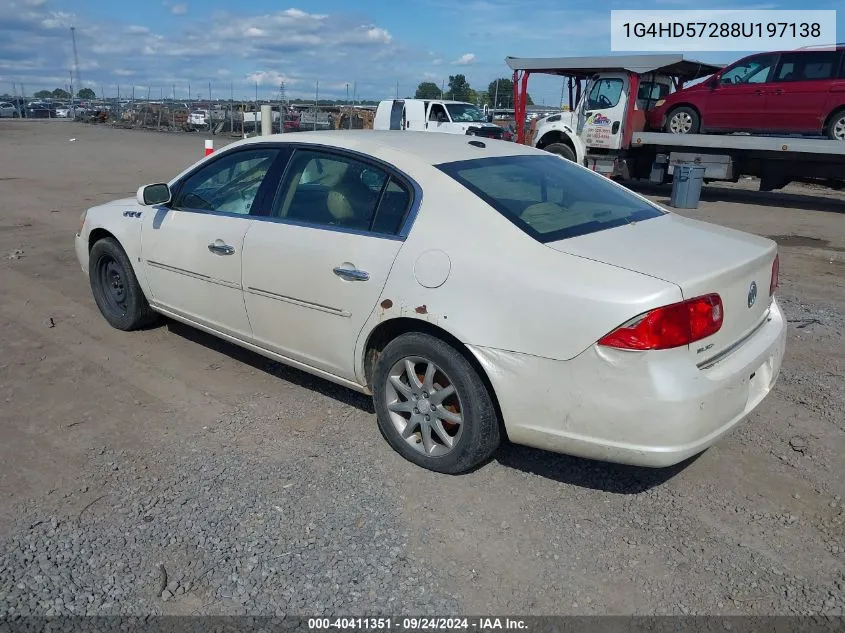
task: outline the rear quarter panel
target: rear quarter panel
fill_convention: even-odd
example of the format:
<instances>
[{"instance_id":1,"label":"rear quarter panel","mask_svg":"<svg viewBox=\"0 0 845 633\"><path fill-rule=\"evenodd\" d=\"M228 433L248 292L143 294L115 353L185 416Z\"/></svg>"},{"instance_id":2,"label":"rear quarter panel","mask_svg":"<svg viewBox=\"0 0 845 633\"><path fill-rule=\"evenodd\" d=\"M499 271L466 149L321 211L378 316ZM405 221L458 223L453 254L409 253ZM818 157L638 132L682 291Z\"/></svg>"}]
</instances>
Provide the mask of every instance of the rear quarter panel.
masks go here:
<instances>
[{"instance_id":1,"label":"rear quarter panel","mask_svg":"<svg viewBox=\"0 0 845 633\"><path fill-rule=\"evenodd\" d=\"M674 284L581 257L560 253L532 239L480 199L434 167L399 163L423 188L423 201L416 220L397 257L378 302L363 329L355 352L360 364L369 333L385 320L400 317L422 319L442 328L464 343L562 360L573 358L608 332L635 315L656 306L681 300L680 290ZM424 272L420 268L433 251L440 251L436 258L448 257L448 278L438 287L425 287L417 280Z\"/></svg>"}]
</instances>

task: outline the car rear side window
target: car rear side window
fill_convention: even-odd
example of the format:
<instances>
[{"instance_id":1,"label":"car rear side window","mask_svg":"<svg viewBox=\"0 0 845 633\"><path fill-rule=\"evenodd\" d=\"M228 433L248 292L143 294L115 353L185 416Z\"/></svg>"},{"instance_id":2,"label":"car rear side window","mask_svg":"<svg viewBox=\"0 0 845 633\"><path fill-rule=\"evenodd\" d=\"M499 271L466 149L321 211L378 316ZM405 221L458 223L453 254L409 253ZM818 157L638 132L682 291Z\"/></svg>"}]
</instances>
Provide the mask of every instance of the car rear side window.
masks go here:
<instances>
[{"instance_id":1,"label":"car rear side window","mask_svg":"<svg viewBox=\"0 0 845 633\"><path fill-rule=\"evenodd\" d=\"M410 191L401 183L391 177L382 195L371 229L374 233L391 234L398 233L402 225L411 201Z\"/></svg>"},{"instance_id":2,"label":"car rear side window","mask_svg":"<svg viewBox=\"0 0 845 633\"><path fill-rule=\"evenodd\" d=\"M439 169L477 195L527 234L544 243L591 233L661 216L665 213L603 177L581 168L561 158L551 155L521 155L478 159L438 164Z\"/></svg>"},{"instance_id":3,"label":"car rear side window","mask_svg":"<svg viewBox=\"0 0 845 633\"><path fill-rule=\"evenodd\" d=\"M782 82L820 80L830 79L835 76L837 63L840 55L840 51L818 51L814 52L789 53L783 54L776 74L775 81Z\"/></svg>"}]
</instances>

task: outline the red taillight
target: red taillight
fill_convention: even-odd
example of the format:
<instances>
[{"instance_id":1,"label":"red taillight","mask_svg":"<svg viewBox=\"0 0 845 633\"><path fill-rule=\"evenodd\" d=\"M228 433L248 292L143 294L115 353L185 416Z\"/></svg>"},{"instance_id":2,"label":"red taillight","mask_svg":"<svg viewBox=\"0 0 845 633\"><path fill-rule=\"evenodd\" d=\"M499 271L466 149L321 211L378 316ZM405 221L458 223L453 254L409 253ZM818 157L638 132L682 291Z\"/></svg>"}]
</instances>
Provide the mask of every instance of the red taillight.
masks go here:
<instances>
[{"instance_id":1,"label":"red taillight","mask_svg":"<svg viewBox=\"0 0 845 633\"><path fill-rule=\"evenodd\" d=\"M722 302L719 295L714 293L690 299L686 301L658 308L638 316L617 328L598 341L599 345L634 350L652 350L673 348L689 344L715 334L721 327L724 319Z\"/></svg>"},{"instance_id":2,"label":"red taillight","mask_svg":"<svg viewBox=\"0 0 845 633\"><path fill-rule=\"evenodd\" d=\"M778 286L779 280L779 253L775 258L772 265L771 279L770 284L770 288L769 293L770 297L774 295L775 290Z\"/></svg>"}]
</instances>

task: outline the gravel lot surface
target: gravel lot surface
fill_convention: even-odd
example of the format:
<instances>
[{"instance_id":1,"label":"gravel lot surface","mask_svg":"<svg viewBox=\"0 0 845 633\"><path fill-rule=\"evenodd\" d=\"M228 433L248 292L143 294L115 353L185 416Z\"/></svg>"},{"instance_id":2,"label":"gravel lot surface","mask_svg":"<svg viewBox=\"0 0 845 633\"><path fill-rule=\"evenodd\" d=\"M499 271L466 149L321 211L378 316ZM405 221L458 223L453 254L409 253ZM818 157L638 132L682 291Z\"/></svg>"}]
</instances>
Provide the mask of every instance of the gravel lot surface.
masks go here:
<instances>
[{"instance_id":1,"label":"gravel lot surface","mask_svg":"<svg viewBox=\"0 0 845 633\"><path fill-rule=\"evenodd\" d=\"M139 184L166 179L203 154L203 137L113 130L73 122L0 122L0 615L29 614L458 614L843 614L845 600L845 195L795 186L768 195L753 191L751 182L708 187L700 208L684 214L773 237L781 244L781 301L790 322L787 355L778 387L735 433L687 464L661 471L609 465L513 446L504 446L491 463L468 475L453 478L418 469L395 454L380 437L369 399L173 323L129 335L110 328L98 313L71 247L79 213L88 206L132 194ZM669 189L637 186L656 201L667 202Z\"/></svg>"}]
</instances>

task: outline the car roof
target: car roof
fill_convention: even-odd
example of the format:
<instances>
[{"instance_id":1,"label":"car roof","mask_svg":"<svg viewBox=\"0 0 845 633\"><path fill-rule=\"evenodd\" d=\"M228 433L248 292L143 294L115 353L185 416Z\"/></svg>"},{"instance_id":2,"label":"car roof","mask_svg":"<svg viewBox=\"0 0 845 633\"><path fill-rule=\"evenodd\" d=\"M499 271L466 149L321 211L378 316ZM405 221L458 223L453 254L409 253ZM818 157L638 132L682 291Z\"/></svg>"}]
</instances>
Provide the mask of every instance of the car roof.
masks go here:
<instances>
[{"instance_id":1,"label":"car roof","mask_svg":"<svg viewBox=\"0 0 845 633\"><path fill-rule=\"evenodd\" d=\"M741 61L748 58L763 55L770 55L774 54L778 55L789 54L799 54L821 52L833 52L835 53L845 51L845 44L841 44L826 46L810 46L792 49L763 51L747 55L736 61Z\"/></svg>"},{"instance_id":2,"label":"car roof","mask_svg":"<svg viewBox=\"0 0 845 633\"><path fill-rule=\"evenodd\" d=\"M432 165L477 158L518 155L549 155L545 151L517 143L467 135L435 132L422 132L395 130L326 130L318 131L276 134L256 137L234 142L230 147L270 142L306 143L331 146L377 156L404 154L409 158ZM484 147L469 144L480 141Z\"/></svg>"}]
</instances>

